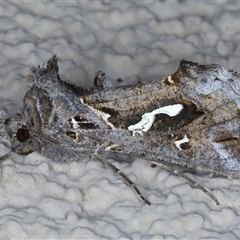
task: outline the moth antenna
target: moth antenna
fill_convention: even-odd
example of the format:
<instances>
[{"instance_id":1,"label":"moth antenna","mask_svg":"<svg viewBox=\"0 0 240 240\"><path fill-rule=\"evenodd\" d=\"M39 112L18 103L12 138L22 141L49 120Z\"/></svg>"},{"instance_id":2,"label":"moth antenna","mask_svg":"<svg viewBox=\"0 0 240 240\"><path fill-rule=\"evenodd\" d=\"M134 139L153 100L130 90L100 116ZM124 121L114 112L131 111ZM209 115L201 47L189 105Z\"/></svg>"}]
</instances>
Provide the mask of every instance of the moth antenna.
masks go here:
<instances>
[{"instance_id":1,"label":"moth antenna","mask_svg":"<svg viewBox=\"0 0 240 240\"><path fill-rule=\"evenodd\" d=\"M119 169L109 162L107 160L97 153L95 153L94 156L103 163L107 165L109 167L115 172L119 175L126 181L128 182L133 189L137 194L144 202L150 206L151 204L143 195L133 182L122 172Z\"/></svg>"},{"instance_id":2,"label":"moth antenna","mask_svg":"<svg viewBox=\"0 0 240 240\"><path fill-rule=\"evenodd\" d=\"M210 192L199 184L194 180L184 174L181 173L177 170L175 170L171 168L170 167L163 164L164 163L160 163L153 161L155 162L149 161L152 163L161 167L162 168L175 175L183 178L184 179L193 186L197 188L203 192L210 198L218 205L220 205L220 204L216 197Z\"/></svg>"}]
</instances>

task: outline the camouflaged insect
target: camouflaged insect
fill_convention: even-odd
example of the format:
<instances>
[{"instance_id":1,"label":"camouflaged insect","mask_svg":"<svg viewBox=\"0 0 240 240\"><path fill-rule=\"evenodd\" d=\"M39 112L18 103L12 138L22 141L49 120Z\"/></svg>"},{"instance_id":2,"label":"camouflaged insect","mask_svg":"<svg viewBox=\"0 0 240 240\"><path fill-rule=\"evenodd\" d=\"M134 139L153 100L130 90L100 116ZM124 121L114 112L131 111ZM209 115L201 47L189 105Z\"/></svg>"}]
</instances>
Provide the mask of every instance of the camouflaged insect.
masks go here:
<instances>
[{"instance_id":1,"label":"camouflaged insect","mask_svg":"<svg viewBox=\"0 0 240 240\"><path fill-rule=\"evenodd\" d=\"M111 163L106 160L105 153L120 153L143 158L153 165L158 165L172 173L184 178L190 183L204 192L218 204L218 200L207 190L185 175L184 171L196 172L200 174L210 173L215 175L227 177L240 177L240 126L239 122L240 114L240 75L215 64L205 65L182 60L178 69L173 75L147 83L140 81L136 84L131 86L114 88L103 72L98 72L94 80L94 87L86 89L71 85L61 80L58 71L58 62L55 54L45 65L32 68L28 77L33 86L26 94L24 99L22 112L4 121L9 143L12 147L12 151L1 158L6 158L13 152L20 154L26 154L36 151L55 161L76 161L87 155L91 155L111 168L125 179L133 188L145 203L150 204L131 180Z\"/></svg>"}]
</instances>

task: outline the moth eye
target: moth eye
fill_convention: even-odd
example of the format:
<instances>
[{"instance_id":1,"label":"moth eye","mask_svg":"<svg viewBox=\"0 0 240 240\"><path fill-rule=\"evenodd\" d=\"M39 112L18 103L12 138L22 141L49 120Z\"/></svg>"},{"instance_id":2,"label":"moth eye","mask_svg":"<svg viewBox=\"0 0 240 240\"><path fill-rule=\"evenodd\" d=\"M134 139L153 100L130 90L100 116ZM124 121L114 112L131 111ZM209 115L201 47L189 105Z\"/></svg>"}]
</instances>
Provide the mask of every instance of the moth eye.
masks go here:
<instances>
[{"instance_id":1,"label":"moth eye","mask_svg":"<svg viewBox=\"0 0 240 240\"><path fill-rule=\"evenodd\" d=\"M24 128L19 128L17 131L16 136L18 140L18 141L23 142L27 140L30 136L30 133L28 129Z\"/></svg>"}]
</instances>

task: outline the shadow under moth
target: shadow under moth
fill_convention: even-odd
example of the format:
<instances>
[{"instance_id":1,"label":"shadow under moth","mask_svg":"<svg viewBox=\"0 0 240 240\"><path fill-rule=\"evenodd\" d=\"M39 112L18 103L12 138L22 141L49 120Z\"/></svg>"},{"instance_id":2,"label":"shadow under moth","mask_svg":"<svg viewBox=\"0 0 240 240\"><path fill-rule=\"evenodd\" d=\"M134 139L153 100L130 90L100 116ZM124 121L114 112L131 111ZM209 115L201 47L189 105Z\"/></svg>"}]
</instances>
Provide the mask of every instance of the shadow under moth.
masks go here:
<instances>
[{"instance_id":1,"label":"shadow under moth","mask_svg":"<svg viewBox=\"0 0 240 240\"><path fill-rule=\"evenodd\" d=\"M55 54L45 65L32 68L27 79L32 83L32 87L24 96L22 113L2 121L6 132L6 145L12 148L10 152L0 158L2 161L14 152L18 154L27 154L36 151L55 161L76 161L85 156L90 156L102 162L125 179L145 203L151 204L142 194L135 184L122 172L107 160L106 153L118 153L145 159L153 166L157 165L178 176L182 177L195 187L200 189L219 205L218 200L206 189L184 174L186 171L201 174L210 174L225 177L240 177L240 108L240 75L235 72L227 70L218 64L205 65L183 60L178 69L173 75L147 83L140 81L134 85L114 88L103 72L99 71L94 80L94 88L80 88L62 81L59 75L57 58Z\"/></svg>"}]
</instances>

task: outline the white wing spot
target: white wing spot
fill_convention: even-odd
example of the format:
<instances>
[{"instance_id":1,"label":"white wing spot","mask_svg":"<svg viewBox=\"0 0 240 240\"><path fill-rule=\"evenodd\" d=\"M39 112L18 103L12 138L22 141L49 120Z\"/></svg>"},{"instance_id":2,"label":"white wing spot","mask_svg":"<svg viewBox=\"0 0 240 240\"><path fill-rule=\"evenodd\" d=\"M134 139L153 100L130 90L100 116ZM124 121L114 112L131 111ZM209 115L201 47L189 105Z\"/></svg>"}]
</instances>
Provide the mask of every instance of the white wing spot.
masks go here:
<instances>
[{"instance_id":1,"label":"white wing spot","mask_svg":"<svg viewBox=\"0 0 240 240\"><path fill-rule=\"evenodd\" d=\"M79 125L77 121L73 118L71 118L71 122L73 126L73 129L79 129Z\"/></svg>"},{"instance_id":2,"label":"white wing spot","mask_svg":"<svg viewBox=\"0 0 240 240\"><path fill-rule=\"evenodd\" d=\"M169 82L173 84L174 82L171 77L171 76L171 75L167 77L169 78L167 78Z\"/></svg>"},{"instance_id":3,"label":"white wing spot","mask_svg":"<svg viewBox=\"0 0 240 240\"><path fill-rule=\"evenodd\" d=\"M180 145L182 144L190 141L188 137L185 135L183 139L175 141L175 143L176 147L180 150L182 150L181 146Z\"/></svg>"},{"instance_id":4,"label":"white wing spot","mask_svg":"<svg viewBox=\"0 0 240 240\"><path fill-rule=\"evenodd\" d=\"M141 121L134 125L130 125L127 129L133 132L133 135L135 135L135 133L139 133L139 134L143 135L143 132L147 132L151 127L154 122L156 113L157 114L166 114L170 116L171 117L175 116L183 109L183 105L181 104L174 104L176 105L171 105L162 107L155 110L149 113L145 113L142 117Z\"/></svg>"},{"instance_id":5,"label":"white wing spot","mask_svg":"<svg viewBox=\"0 0 240 240\"><path fill-rule=\"evenodd\" d=\"M94 108L91 106L85 103L84 102L82 98L80 98L81 105L82 104L86 106L92 110L92 112L93 112L100 118L98 119L102 119L107 125L111 127L111 129L116 129L114 125L110 122L109 123L108 118L112 115L103 112Z\"/></svg>"}]
</instances>

